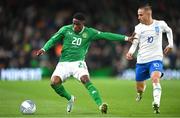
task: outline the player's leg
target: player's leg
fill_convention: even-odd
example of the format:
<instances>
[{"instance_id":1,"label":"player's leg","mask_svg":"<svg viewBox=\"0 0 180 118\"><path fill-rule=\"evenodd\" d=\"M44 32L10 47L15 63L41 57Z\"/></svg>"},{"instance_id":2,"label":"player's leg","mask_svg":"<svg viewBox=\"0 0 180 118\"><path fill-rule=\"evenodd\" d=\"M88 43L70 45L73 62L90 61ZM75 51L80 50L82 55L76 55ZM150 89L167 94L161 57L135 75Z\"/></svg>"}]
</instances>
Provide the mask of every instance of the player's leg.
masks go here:
<instances>
[{"instance_id":1,"label":"player's leg","mask_svg":"<svg viewBox=\"0 0 180 118\"><path fill-rule=\"evenodd\" d=\"M54 71L52 76L51 79L51 87L54 89L56 93L62 97L66 98L68 100L67 107L67 112L71 112L73 107L73 104L75 100L75 97L72 95L71 95L67 92L62 84L64 80L68 78L70 76L69 71L68 69L67 71L67 67L69 63L67 63L59 62L57 66L56 67L55 71Z\"/></svg>"},{"instance_id":2,"label":"player's leg","mask_svg":"<svg viewBox=\"0 0 180 118\"><path fill-rule=\"evenodd\" d=\"M68 101L71 99L71 95L67 92L62 84L62 81L59 76L52 76L51 79L51 86L55 91L56 93L62 97L66 98Z\"/></svg>"},{"instance_id":3,"label":"player's leg","mask_svg":"<svg viewBox=\"0 0 180 118\"><path fill-rule=\"evenodd\" d=\"M149 78L148 67L147 69L147 64L136 64L136 89L137 93L136 100L137 101L139 102L142 98L144 92L146 88L146 85L145 80Z\"/></svg>"},{"instance_id":4,"label":"player's leg","mask_svg":"<svg viewBox=\"0 0 180 118\"><path fill-rule=\"evenodd\" d=\"M76 61L78 62L74 62L73 75L74 77L80 81L81 81L88 91L90 95L93 99L100 109L102 113L107 113L107 104L103 103L102 102L101 96L100 95L98 91L91 81L90 82L89 74L86 64L84 61Z\"/></svg>"},{"instance_id":5,"label":"player's leg","mask_svg":"<svg viewBox=\"0 0 180 118\"><path fill-rule=\"evenodd\" d=\"M62 84L62 81L60 77L58 76L52 76L51 81L51 86L55 91L56 93L62 97L66 98L68 100L67 107L67 112L71 112L72 110L75 99L76 98L72 95L71 95L67 92Z\"/></svg>"},{"instance_id":6,"label":"player's leg","mask_svg":"<svg viewBox=\"0 0 180 118\"><path fill-rule=\"evenodd\" d=\"M136 81L136 90L137 92L136 101L140 102L139 101L141 100L146 87L145 81Z\"/></svg>"},{"instance_id":7,"label":"player's leg","mask_svg":"<svg viewBox=\"0 0 180 118\"><path fill-rule=\"evenodd\" d=\"M160 105L161 93L162 91L161 90L160 79L163 75L162 70L163 72L163 65L161 61L155 61L151 62L150 70L151 80L152 78L153 90L153 99L154 97L153 105L154 113L160 113L159 109Z\"/></svg>"},{"instance_id":8,"label":"player's leg","mask_svg":"<svg viewBox=\"0 0 180 118\"><path fill-rule=\"evenodd\" d=\"M153 105L154 113L160 113L159 107L160 107L161 92L161 87L160 82L161 72L157 71L154 71L154 73L153 71L151 75L153 87L153 98L154 100L152 104Z\"/></svg>"},{"instance_id":9,"label":"player's leg","mask_svg":"<svg viewBox=\"0 0 180 118\"><path fill-rule=\"evenodd\" d=\"M84 76L80 77L81 82L82 82L88 91L90 95L98 106L99 106L99 110L100 109L102 113L107 113L107 108L108 110L107 106L108 107L106 103L102 103L102 100L98 91L91 81L90 80L88 76L89 75L82 75Z\"/></svg>"}]
</instances>

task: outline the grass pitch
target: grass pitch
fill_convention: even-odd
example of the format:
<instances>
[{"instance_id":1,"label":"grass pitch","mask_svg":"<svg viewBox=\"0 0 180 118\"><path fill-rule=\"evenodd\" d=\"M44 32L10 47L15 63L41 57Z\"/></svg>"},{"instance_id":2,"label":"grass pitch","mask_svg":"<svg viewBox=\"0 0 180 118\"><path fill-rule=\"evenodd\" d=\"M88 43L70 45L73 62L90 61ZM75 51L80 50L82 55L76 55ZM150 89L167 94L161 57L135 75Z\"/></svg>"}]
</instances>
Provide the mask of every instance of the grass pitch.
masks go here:
<instances>
[{"instance_id":1,"label":"grass pitch","mask_svg":"<svg viewBox=\"0 0 180 118\"><path fill-rule=\"evenodd\" d=\"M154 114L152 108L152 88L151 81L147 81L147 87L145 93L141 102L136 102L135 99L136 94L135 87L135 82L126 80L118 80L111 78L108 79L92 79L92 81L99 91L102 97L103 101L107 102L109 106L108 114L101 114L96 105L89 95L87 91L83 85L77 81L73 79L67 80L64 84L67 91L77 97L76 98L75 105L72 113L68 114L66 112L66 107L67 101L63 98L59 97L51 88L49 85L49 80L35 81L0 81L0 117L180 117L180 80L161 80L162 89L161 112L161 114ZM21 114L19 108L22 101L27 99L33 100L36 103L37 109L35 114L31 115L25 115Z\"/></svg>"}]
</instances>

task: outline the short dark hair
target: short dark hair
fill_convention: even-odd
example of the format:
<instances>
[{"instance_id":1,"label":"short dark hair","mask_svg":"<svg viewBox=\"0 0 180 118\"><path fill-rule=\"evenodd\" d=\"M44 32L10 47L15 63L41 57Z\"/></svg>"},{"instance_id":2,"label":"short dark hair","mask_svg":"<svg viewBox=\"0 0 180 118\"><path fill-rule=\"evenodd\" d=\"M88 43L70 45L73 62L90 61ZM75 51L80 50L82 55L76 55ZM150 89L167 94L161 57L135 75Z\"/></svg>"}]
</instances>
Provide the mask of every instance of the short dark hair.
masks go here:
<instances>
[{"instance_id":1,"label":"short dark hair","mask_svg":"<svg viewBox=\"0 0 180 118\"><path fill-rule=\"evenodd\" d=\"M149 10L147 9L151 10L151 5L148 3L144 4L140 4L139 7L141 10L143 8Z\"/></svg>"},{"instance_id":2,"label":"short dark hair","mask_svg":"<svg viewBox=\"0 0 180 118\"><path fill-rule=\"evenodd\" d=\"M85 15L82 13L80 12L78 12L74 14L73 17L74 18L81 21L85 21Z\"/></svg>"}]
</instances>

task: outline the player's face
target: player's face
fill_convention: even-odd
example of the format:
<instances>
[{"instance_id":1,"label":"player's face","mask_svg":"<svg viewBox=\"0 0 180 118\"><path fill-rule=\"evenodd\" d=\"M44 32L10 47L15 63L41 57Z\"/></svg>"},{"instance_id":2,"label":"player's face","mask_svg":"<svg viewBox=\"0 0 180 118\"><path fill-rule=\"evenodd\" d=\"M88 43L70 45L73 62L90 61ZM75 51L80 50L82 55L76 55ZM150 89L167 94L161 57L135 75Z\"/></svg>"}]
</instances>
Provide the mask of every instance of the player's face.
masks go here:
<instances>
[{"instance_id":1,"label":"player's face","mask_svg":"<svg viewBox=\"0 0 180 118\"><path fill-rule=\"evenodd\" d=\"M84 22L79 20L73 19L73 30L76 32L80 32L82 29L84 25Z\"/></svg>"},{"instance_id":2,"label":"player's face","mask_svg":"<svg viewBox=\"0 0 180 118\"><path fill-rule=\"evenodd\" d=\"M145 24L145 22L146 22L148 17L147 14L144 9L138 9L138 19L140 23Z\"/></svg>"}]
</instances>

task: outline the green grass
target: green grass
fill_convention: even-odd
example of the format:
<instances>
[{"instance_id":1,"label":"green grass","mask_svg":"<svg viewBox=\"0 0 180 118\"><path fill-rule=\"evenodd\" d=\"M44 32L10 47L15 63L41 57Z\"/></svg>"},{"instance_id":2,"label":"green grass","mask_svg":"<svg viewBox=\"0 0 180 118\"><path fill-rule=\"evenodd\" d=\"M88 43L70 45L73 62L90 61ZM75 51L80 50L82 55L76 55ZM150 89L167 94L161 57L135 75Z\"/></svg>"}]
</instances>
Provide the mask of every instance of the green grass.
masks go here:
<instances>
[{"instance_id":1,"label":"green grass","mask_svg":"<svg viewBox=\"0 0 180 118\"><path fill-rule=\"evenodd\" d=\"M91 80L98 89L104 101L108 103L109 107L108 114L102 115L99 111L95 103L88 94L85 88L78 81L74 80L69 80L64 83L65 88L77 98L75 104L73 111L70 115L66 113L66 105L67 101L63 98L61 98L53 91L49 85L49 80L37 81L0 81L0 117L180 117L180 81L176 80L161 80L163 91L162 90L161 110L161 114L157 115L153 113L151 105L152 103L152 88L151 81L148 81L146 91L141 102L137 103L135 100L136 93L135 90L135 82L126 80L116 80L112 78L103 80L97 79ZM36 113L32 115L22 115L19 110L19 107L22 101L27 99L31 99L36 103L37 109Z\"/></svg>"}]
</instances>

